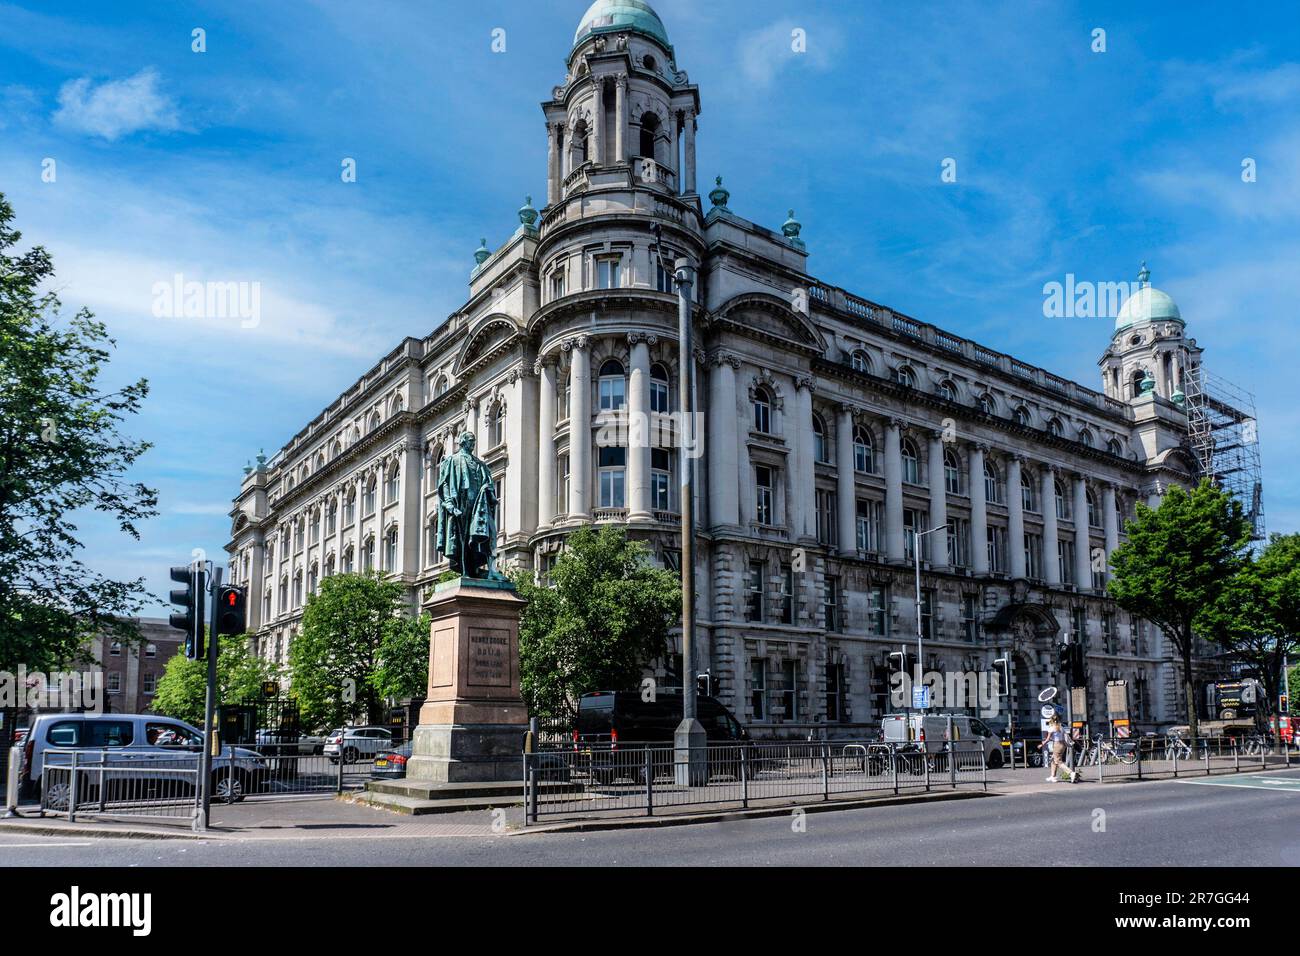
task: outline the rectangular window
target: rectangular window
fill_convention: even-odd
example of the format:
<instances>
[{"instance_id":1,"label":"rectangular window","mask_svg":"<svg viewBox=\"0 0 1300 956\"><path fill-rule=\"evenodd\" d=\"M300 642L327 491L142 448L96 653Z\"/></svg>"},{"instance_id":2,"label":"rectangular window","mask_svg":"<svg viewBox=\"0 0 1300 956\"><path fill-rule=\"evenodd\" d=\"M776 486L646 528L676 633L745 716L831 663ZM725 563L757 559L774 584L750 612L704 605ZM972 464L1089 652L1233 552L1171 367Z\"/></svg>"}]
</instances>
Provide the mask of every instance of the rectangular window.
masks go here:
<instances>
[{"instance_id":1,"label":"rectangular window","mask_svg":"<svg viewBox=\"0 0 1300 956\"><path fill-rule=\"evenodd\" d=\"M1090 550L1091 578L1091 585L1094 590L1104 591L1106 587L1106 564L1104 548L1093 546Z\"/></svg>"},{"instance_id":2,"label":"rectangular window","mask_svg":"<svg viewBox=\"0 0 1300 956\"><path fill-rule=\"evenodd\" d=\"M761 561L749 561L746 589L746 620L753 622L761 622L763 617L765 570L765 563Z\"/></svg>"},{"instance_id":3,"label":"rectangular window","mask_svg":"<svg viewBox=\"0 0 1300 956\"><path fill-rule=\"evenodd\" d=\"M1085 609L1080 607L1072 608L1071 617L1071 640L1087 647L1086 613Z\"/></svg>"},{"instance_id":4,"label":"rectangular window","mask_svg":"<svg viewBox=\"0 0 1300 956\"><path fill-rule=\"evenodd\" d=\"M921 628L922 636L927 640L934 639L933 628L933 615L934 591L926 589L921 591Z\"/></svg>"},{"instance_id":5,"label":"rectangular window","mask_svg":"<svg viewBox=\"0 0 1300 956\"><path fill-rule=\"evenodd\" d=\"M602 376L599 381L599 409L604 410L616 410L626 407L626 377L618 376Z\"/></svg>"},{"instance_id":6,"label":"rectangular window","mask_svg":"<svg viewBox=\"0 0 1300 956\"><path fill-rule=\"evenodd\" d=\"M841 663L836 663L828 666L826 672L826 713L828 722L840 722L847 719L847 689L845 677L845 665Z\"/></svg>"},{"instance_id":7,"label":"rectangular window","mask_svg":"<svg viewBox=\"0 0 1300 956\"><path fill-rule=\"evenodd\" d=\"M658 511L667 511L670 507L670 493L671 477L669 453L666 449L653 448L651 452L651 508Z\"/></svg>"},{"instance_id":8,"label":"rectangular window","mask_svg":"<svg viewBox=\"0 0 1300 956\"><path fill-rule=\"evenodd\" d=\"M601 508L625 508L625 471L626 449L621 447L607 447L599 448L599 499Z\"/></svg>"},{"instance_id":9,"label":"rectangular window","mask_svg":"<svg viewBox=\"0 0 1300 956\"><path fill-rule=\"evenodd\" d=\"M1111 612L1105 612L1102 617L1102 626L1103 640L1106 653L1112 655L1118 654L1118 637L1115 624L1115 615Z\"/></svg>"},{"instance_id":10,"label":"rectangular window","mask_svg":"<svg viewBox=\"0 0 1300 956\"><path fill-rule=\"evenodd\" d=\"M1064 584L1074 584L1073 541L1069 539L1059 538L1057 544L1057 557L1060 580Z\"/></svg>"},{"instance_id":11,"label":"rectangular window","mask_svg":"<svg viewBox=\"0 0 1300 956\"><path fill-rule=\"evenodd\" d=\"M656 262L656 290L665 293L673 293L673 281L671 271L664 269L662 262Z\"/></svg>"},{"instance_id":12,"label":"rectangular window","mask_svg":"<svg viewBox=\"0 0 1300 956\"><path fill-rule=\"evenodd\" d=\"M755 467L756 489L756 520L758 524L770 526L774 524L773 477L773 469L760 465Z\"/></svg>"},{"instance_id":13,"label":"rectangular window","mask_svg":"<svg viewBox=\"0 0 1300 956\"><path fill-rule=\"evenodd\" d=\"M879 552L879 534L881 506L879 502L859 499L856 502L856 545L858 550L866 552Z\"/></svg>"},{"instance_id":14,"label":"rectangular window","mask_svg":"<svg viewBox=\"0 0 1300 956\"><path fill-rule=\"evenodd\" d=\"M563 271L557 271L552 274L550 281L550 295L552 300L559 299L565 295L565 276Z\"/></svg>"},{"instance_id":15,"label":"rectangular window","mask_svg":"<svg viewBox=\"0 0 1300 956\"><path fill-rule=\"evenodd\" d=\"M947 535L948 562L955 568L970 568L970 527L968 519L954 518L949 521Z\"/></svg>"},{"instance_id":16,"label":"rectangular window","mask_svg":"<svg viewBox=\"0 0 1300 956\"><path fill-rule=\"evenodd\" d=\"M989 525L986 529L989 567L992 572L1005 573L1007 564L1007 532L1005 528L999 526Z\"/></svg>"},{"instance_id":17,"label":"rectangular window","mask_svg":"<svg viewBox=\"0 0 1300 956\"><path fill-rule=\"evenodd\" d=\"M650 412L665 414L671 411L669 406L670 396L668 382L652 378L650 388Z\"/></svg>"},{"instance_id":18,"label":"rectangular window","mask_svg":"<svg viewBox=\"0 0 1300 956\"><path fill-rule=\"evenodd\" d=\"M556 500L554 504L556 514L563 514L567 513L569 498L570 468L570 460L567 454L559 457L557 464Z\"/></svg>"},{"instance_id":19,"label":"rectangular window","mask_svg":"<svg viewBox=\"0 0 1300 956\"><path fill-rule=\"evenodd\" d=\"M842 629L842 625L840 609L840 582L838 577L832 576L826 576L824 583L824 618L826 631L838 631Z\"/></svg>"},{"instance_id":20,"label":"rectangular window","mask_svg":"<svg viewBox=\"0 0 1300 956\"><path fill-rule=\"evenodd\" d=\"M150 673L144 673L142 680L142 690L144 695L153 695L155 692L156 679L154 674Z\"/></svg>"},{"instance_id":21,"label":"rectangular window","mask_svg":"<svg viewBox=\"0 0 1300 956\"><path fill-rule=\"evenodd\" d=\"M781 692L781 702L784 708L783 720L792 721L799 719L798 704L798 660L784 660L782 666L783 686Z\"/></svg>"},{"instance_id":22,"label":"rectangular window","mask_svg":"<svg viewBox=\"0 0 1300 956\"><path fill-rule=\"evenodd\" d=\"M792 566L784 562L781 566L781 623L789 625L794 623L794 574Z\"/></svg>"},{"instance_id":23,"label":"rectangular window","mask_svg":"<svg viewBox=\"0 0 1300 956\"><path fill-rule=\"evenodd\" d=\"M969 642L976 642L978 634L977 596L970 594L963 594L961 600L961 630L963 639Z\"/></svg>"},{"instance_id":24,"label":"rectangular window","mask_svg":"<svg viewBox=\"0 0 1300 956\"><path fill-rule=\"evenodd\" d=\"M108 692L114 694L121 693L121 672L109 672L108 677Z\"/></svg>"},{"instance_id":25,"label":"rectangular window","mask_svg":"<svg viewBox=\"0 0 1300 956\"><path fill-rule=\"evenodd\" d=\"M908 561L914 560L916 555L916 545L918 533L924 530L927 517L926 513L917 509L904 509L903 515L904 521L904 550L905 556ZM921 560L928 560L928 539L922 539Z\"/></svg>"},{"instance_id":26,"label":"rectangular window","mask_svg":"<svg viewBox=\"0 0 1300 956\"><path fill-rule=\"evenodd\" d=\"M867 627L870 634L877 637L887 637L887 598L885 586L877 586L869 589L867 593Z\"/></svg>"},{"instance_id":27,"label":"rectangular window","mask_svg":"<svg viewBox=\"0 0 1300 956\"><path fill-rule=\"evenodd\" d=\"M751 660L751 673L750 682L752 719L758 723L767 720L766 696L767 692L766 669L766 658L756 657Z\"/></svg>"},{"instance_id":28,"label":"rectangular window","mask_svg":"<svg viewBox=\"0 0 1300 956\"><path fill-rule=\"evenodd\" d=\"M620 287L619 275L620 269L620 259L612 257L607 258L597 258L596 263L597 289L615 289Z\"/></svg>"},{"instance_id":29,"label":"rectangular window","mask_svg":"<svg viewBox=\"0 0 1300 956\"><path fill-rule=\"evenodd\" d=\"M818 542L831 546L837 546L837 519L836 496L835 492L818 488L815 492L815 502L817 521Z\"/></svg>"},{"instance_id":30,"label":"rectangular window","mask_svg":"<svg viewBox=\"0 0 1300 956\"><path fill-rule=\"evenodd\" d=\"M1043 540L1040 534L1025 533L1023 544L1025 555L1026 576L1034 580L1041 580L1043 576Z\"/></svg>"}]
</instances>

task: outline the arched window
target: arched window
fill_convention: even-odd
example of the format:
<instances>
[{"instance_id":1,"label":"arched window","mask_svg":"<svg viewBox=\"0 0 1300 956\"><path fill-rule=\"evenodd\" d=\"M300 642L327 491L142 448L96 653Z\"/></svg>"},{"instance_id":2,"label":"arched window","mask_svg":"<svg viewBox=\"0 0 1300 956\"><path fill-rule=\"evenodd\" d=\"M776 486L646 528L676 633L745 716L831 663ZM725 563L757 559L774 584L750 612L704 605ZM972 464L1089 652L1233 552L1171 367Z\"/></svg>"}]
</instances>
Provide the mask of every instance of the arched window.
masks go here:
<instances>
[{"instance_id":1,"label":"arched window","mask_svg":"<svg viewBox=\"0 0 1300 956\"><path fill-rule=\"evenodd\" d=\"M314 544L319 541L321 529L321 509L317 508L312 511L310 522L310 541Z\"/></svg>"},{"instance_id":2,"label":"arched window","mask_svg":"<svg viewBox=\"0 0 1300 956\"><path fill-rule=\"evenodd\" d=\"M345 526L350 525L355 521L356 515L356 494L354 490L349 490L345 499L344 508L343 519Z\"/></svg>"},{"instance_id":3,"label":"arched window","mask_svg":"<svg viewBox=\"0 0 1300 956\"><path fill-rule=\"evenodd\" d=\"M378 411L375 411L370 418L369 429L371 431L377 430L381 423L381 417Z\"/></svg>"},{"instance_id":4,"label":"arched window","mask_svg":"<svg viewBox=\"0 0 1300 956\"><path fill-rule=\"evenodd\" d=\"M318 454L316 461L316 470L319 471L325 467L326 461L325 454L322 452Z\"/></svg>"},{"instance_id":5,"label":"arched window","mask_svg":"<svg viewBox=\"0 0 1300 956\"><path fill-rule=\"evenodd\" d=\"M956 450L949 449L944 452L944 472L946 493L958 495L963 495L961 463Z\"/></svg>"},{"instance_id":6,"label":"arched window","mask_svg":"<svg viewBox=\"0 0 1300 956\"><path fill-rule=\"evenodd\" d=\"M377 483L376 478L373 474L368 477L364 492L363 503L363 514L368 515L373 514L376 508L376 499Z\"/></svg>"},{"instance_id":7,"label":"arched window","mask_svg":"<svg viewBox=\"0 0 1300 956\"><path fill-rule=\"evenodd\" d=\"M651 367L650 386L650 411L658 413L671 413L668 371L663 364L656 364Z\"/></svg>"},{"instance_id":8,"label":"arched window","mask_svg":"<svg viewBox=\"0 0 1300 956\"><path fill-rule=\"evenodd\" d=\"M324 568L324 577L330 577L335 574L336 566L336 560L334 555L330 555L326 560Z\"/></svg>"},{"instance_id":9,"label":"arched window","mask_svg":"<svg viewBox=\"0 0 1300 956\"><path fill-rule=\"evenodd\" d=\"M870 371L870 360L867 352L861 349L856 349L851 353L850 360L851 368L856 371L865 373Z\"/></svg>"},{"instance_id":10,"label":"arched window","mask_svg":"<svg viewBox=\"0 0 1300 956\"><path fill-rule=\"evenodd\" d=\"M425 564L430 566L436 563L441 559L437 549L438 542L437 533L437 525L436 518L429 521L426 530L426 547Z\"/></svg>"},{"instance_id":11,"label":"arched window","mask_svg":"<svg viewBox=\"0 0 1300 956\"><path fill-rule=\"evenodd\" d=\"M385 500L388 505L397 502L400 492L400 470L399 463L395 462L390 465L386 474L385 487Z\"/></svg>"},{"instance_id":12,"label":"arched window","mask_svg":"<svg viewBox=\"0 0 1300 956\"><path fill-rule=\"evenodd\" d=\"M325 533L332 536L337 530L338 504L336 498L331 497L326 506L325 513L325 520L326 524Z\"/></svg>"},{"instance_id":13,"label":"arched window","mask_svg":"<svg viewBox=\"0 0 1300 956\"><path fill-rule=\"evenodd\" d=\"M572 131L571 154L571 168L575 169L587 161L588 157L588 129L585 120L579 120Z\"/></svg>"},{"instance_id":14,"label":"arched window","mask_svg":"<svg viewBox=\"0 0 1300 956\"><path fill-rule=\"evenodd\" d=\"M1028 426L1030 423L1030 414L1027 408L1023 405L1017 407L1013 414L1014 419L1017 424L1023 426Z\"/></svg>"},{"instance_id":15,"label":"arched window","mask_svg":"<svg viewBox=\"0 0 1300 956\"><path fill-rule=\"evenodd\" d=\"M389 529L385 538L385 551L384 558L385 570L391 572L396 572L398 569L398 528L395 526Z\"/></svg>"},{"instance_id":16,"label":"arched window","mask_svg":"<svg viewBox=\"0 0 1300 956\"><path fill-rule=\"evenodd\" d=\"M945 379L940 383L939 390L940 395L947 400L952 401L956 401L957 397L957 392L956 387L952 381Z\"/></svg>"},{"instance_id":17,"label":"arched window","mask_svg":"<svg viewBox=\"0 0 1300 956\"><path fill-rule=\"evenodd\" d=\"M856 471L870 474L875 472L873 439L870 430L860 425L854 429L854 466Z\"/></svg>"},{"instance_id":18,"label":"arched window","mask_svg":"<svg viewBox=\"0 0 1300 956\"><path fill-rule=\"evenodd\" d=\"M355 553L353 547L350 545L345 549L342 561L342 571L346 574L350 574L354 572L355 568Z\"/></svg>"},{"instance_id":19,"label":"arched window","mask_svg":"<svg viewBox=\"0 0 1300 956\"><path fill-rule=\"evenodd\" d=\"M1061 437L1064 431L1064 427L1059 418L1053 417L1048 421L1047 430L1049 434L1055 437Z\"/></svg>"},{"instance_id":20,"label":"arched window","mask_svg":"<svg viewBox=\"0 0 1300 956\"><path fill-rule=\"evenodd\" d=\"M504 444L506 436L506 408L503 402L498 402L494 408L489 421L489 433L490 447L498 447Z\"/></svg>"},{"instance_id":21,"label":"arched window","mask_svg":"<svg viewBox=\"0 0 1300 956\"><path fill-rule=\"evenodd\" d=\"M279 609L282 614L288 610L289 584L287 575L281 578L279 589Z\"/></svg>"},{"instance_id":22,"label":"arched window","mask_svg":"<svg viewBox=\"0 0 1300 956\"><path fill-rule=\"evenodd\" d=\"M341 442L336 439L332 445L330 454L332 459L337 459L342 453L343 448Z\"/></svg>"},{"instance_id":23,"label":"arched window","mask_svg":"<svg viewBox=\"0 0 1300 956\"><path fill-rule=\"evenodd\" d=\"M304 463L301 467L299 475L300 481L306 481L310 474L308 466Z\"/></svg>"},{"instance_id":24,"label":"arched window","mask_svg":"<svg viewBox=\"0 0 1300 956\"><path fill-rule=\"evenodd\" d=\"M1131 397L1139 397L1143 394L1142 383L1145 377L1145 371L1141 369L1137 369L1132 374L1130 379L1131 387Z\"/></svg>"},{"instance_id":25,"label":"arched window","mask_svg":"<svg viewBox=\"0 0 1300 956\"><path fill-rule=\"evenodd\" d=\"M754 396L752 401L754 430L762 434L772 434L771 407L771 397L765 388L757 388L754 392Z\"/></svg>"},{"instance_id":26,"label":"arched window","mask_svg":"<svg viewBox=\"0 0 1300 956\"><path fill-rule=\"evenodd\" d=\"M985 461L984 468L985 500L990 503L1005 504L1004 488L997 465L990 461Z\"/></svg>"},{"instance_id":27,"label":"arched window","mask_svg":"<svg viewBox=\"0 0 1300 956\"><path fill-rule=\"evenodd\" d=\"M447 376L439 374L434 382L433 391L434 397L440 396L448 390L449 384Z\"/></svg>"},{"instance_id":28,"label":"arched window","mask_svg":"<svg viewBox=\"0 0 1300 956\"><path fill-rule=\"evenodd\" d=\"M1070 519L1070 502L1060 481L1056 480L1054 484L1055 509L1058 519Z\"/></svg>"},{"instance_id":29,"label":"arched window","mask_svg":"<svg viewBox=\"0 0 1300 956\"><path fill-rule=\"evenodd\" d=\"M660 127L659 117L654 113L647 110L642 116L640 126L638 156L654 159L656 155L655 148L657 135Z\"/></svg>"},{"instance_id":30,"label":"arched window","mask_svg":"<svg viewBox=\"0 0 1300 956\"><path fill-rule=\"evenodd\" d=\"M293 585L293 606L297 607L301 606L303 598L303 576L301 570L294 574Z\"/></svg>"},{"instance_id":31,"label":"arched window","mask_svg":"<svg viewBox=\"0 0 1300 956\"><path fill-rule=\"evenodd\" d=\"M920 482L919 456L915 445L910 438L904 438L901 443L901 454L903 470L902 478L904 482L915 484Z\"/></svg>"},{"instance_id":32,"label":"arched window","mask_svg":"<svg viewBox=\"0 0 1300 956\"><path fill-rule=\"evenodd\" d=\"M992 398L988 393L983 393L977 399L977 406L982 413L991 415L994 414L996 407Z\"/></svg>"},{"instance_id":33,"label":"arched window","mask_svg":"<svg viewBox=\"0 0 1300 956\"><path fill-rule=\"evenodd\" d=\"M1037 513L1039 510L1036 484L1027 470L1022 470L1021 477L1021 484L1022 506L1024 511Z\"/></svg>"},{"instance_id":34,"label":"arched window","mask_svg":"<svg viewBox=\"0 0 1300 956\"><path fill-rule=\"evenodd\" d=\"M826 438L824 422L818 414L814 413L812 422L813 428L815 461L824 463L829 461L828 443Z\"/></svg>"},{"instance_id":35,"label":"arched window","mask_svg":"<svg viewBox=\"0 0 1300 956\"><path fill-rule=\"evenodd\" d=\"M1094 440L1091 431L1085 427L1080 430L1079 435L1079 440L1085 447L1092 448L1094 444Z\"/></svg>"},{"instance_id":36,"label":"arched window","mask_svg":"<svg viewBox=\"0 0 1300 956\"><path fill-rule=\"evenodd\" d=\"M624 369L619 361L611 359L604 362L600 368L598 388L599 392L599 409L604 410L613 410L625 407L626 403L626 379Z\"/></svg>"},{"instance_id":37,"label":"arched window","mask_svg":"<svg viewBox=\"0 0 1300 956\"><path fill-rule=\"evenodd\" d=\"M896 382L903 387L912 388L916 388L916 376L914 371L909 367L905 365L896 369L894 375Z\"/></svg>"},{"instance_id":38,"label":"arched window","mask_svg":"<svg viewBox=\"0 0 1300 956\"><path fill-rule=\"evenodd\" d=\"M308 579L308 588L307 592L309 595L315 593L317 589L319 581L319 568L317 564L313 564L309 572Z\"/></svg>"},{"instance_id":39,"label":"arched window","mask_svg":"<svg viewBox=\"0 0 1300 956\"><path fill-rule=\"evenodd\" d=\"M1092 527L1101 527L1101 515L1096 498L1092 489L1087 489L1086 494L1088 524Z\"/></svg>"},{"instance_id":40,"label":"arched window","mask_svg":"<svg viewBox=\"0 0 1300 956\"><path fill-rule=\"evenodd\" d=\"M375 568L375 540L373 535L366 538L362 548L362 572L372 572Z\"/></svg>"},{"instance_id":41,"label":"arched window","mask_svg":"<svg viewBox=\"0 0 1300 956\"><path fill-rule=\"evenodd\" d=\"M294 547L295 551L303 549L304 540L305 521L301 516L295 524L294 533Z\"/></svg>"}]
</instances>

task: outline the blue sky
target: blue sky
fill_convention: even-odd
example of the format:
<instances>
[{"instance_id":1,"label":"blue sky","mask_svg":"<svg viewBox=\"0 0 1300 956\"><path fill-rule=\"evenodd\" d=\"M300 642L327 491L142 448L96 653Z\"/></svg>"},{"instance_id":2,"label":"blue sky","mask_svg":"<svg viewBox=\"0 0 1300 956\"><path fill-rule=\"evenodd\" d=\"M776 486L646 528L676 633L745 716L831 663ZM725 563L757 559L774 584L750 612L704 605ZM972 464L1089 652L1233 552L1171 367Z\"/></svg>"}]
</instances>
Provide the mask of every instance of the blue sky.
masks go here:
<instances>
[{"instance_id":1,"label":"blue sky","mask_svg":"<svg viewBox=\"0 0 1300 956\"><path fill-rule=\"evenodd\" d=\"M405 335L424 335L462 302L479 237L494 247L512 232L524 194L545 197L546 140L539 103L563 77L564 59L587 0L561 2L0 3L0 188L14 205L25 240L51 249L67 307L90 306L118 338L115 378L149 377L154 391L129 432L156 443L134 476L160 489L163 512L134 544L89 519L86 557L109 573L167 590L166 569L200 546L219 558L243 464L264 447L269 455ZM1300 286L1300 13L1293 4L978 4L657 0L680 65L701 88L700 181L723 175L736 212L775 229L792 206L803 223L811 273L825 280L1095 387L1112 320L1043 317L1043 284L1066 278L1129 282L1145 258L1155 284L1174 296L1212 371L1257 393L1268 529L1300 529L1296 317ZM187 279L260 283L261 323L154 317L152 286L179 273ZM957 182L940 182L943 159L957 160ZM356 160L356 183L340 179L343 158ZM791 30L806 31L806 53L791 51ZM193 29L206 30L206 53L191 51ZM1242 182L1242 159L1255 159L1257 181ZM505 30L505 52L492 52L495 29ZM1105 52L1093 52L1095 28L1105 29ZM44 160L54 159L55 181L41 180Z\"/></svg>"}]
</instances>

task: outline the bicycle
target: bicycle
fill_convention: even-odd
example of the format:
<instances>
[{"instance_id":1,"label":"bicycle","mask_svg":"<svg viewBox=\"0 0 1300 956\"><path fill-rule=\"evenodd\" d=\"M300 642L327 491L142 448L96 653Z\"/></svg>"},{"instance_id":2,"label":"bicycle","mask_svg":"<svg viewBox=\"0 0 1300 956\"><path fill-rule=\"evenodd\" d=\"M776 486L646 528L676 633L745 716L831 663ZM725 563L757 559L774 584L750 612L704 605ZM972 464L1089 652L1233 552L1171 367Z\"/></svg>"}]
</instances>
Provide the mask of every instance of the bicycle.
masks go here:
<instances>
[{"instance_id":1,"label":"bicycle","mask_svg":"<svg viewBox=\"0 0 1300 956\"><path fill-rule=\"evenodd\" d=\"M1181 759L1186 760L1192 758L1192 747L1178 732L1170 732L1165 739L1165 760Z\"/></svg>"}]
</instances>

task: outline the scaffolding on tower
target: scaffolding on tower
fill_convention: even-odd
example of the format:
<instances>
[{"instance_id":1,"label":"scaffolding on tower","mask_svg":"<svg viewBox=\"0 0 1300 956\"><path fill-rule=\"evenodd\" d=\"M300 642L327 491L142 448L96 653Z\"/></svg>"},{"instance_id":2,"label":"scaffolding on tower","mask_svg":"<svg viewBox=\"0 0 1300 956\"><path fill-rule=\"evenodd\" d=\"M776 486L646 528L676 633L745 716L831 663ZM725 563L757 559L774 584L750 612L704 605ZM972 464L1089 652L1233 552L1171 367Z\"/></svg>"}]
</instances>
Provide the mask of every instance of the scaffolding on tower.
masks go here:
<instances>
[{"instance_id":1,"label":"scaffolding on tower","mask_svg":"<svg viewBox=\"0 0 1300 956\"><path fill-rule=\"evenodd\" d=\"M1198 462L1201 474L1240 502L1252 529L1252 540L1263 540L1265 531L1262 497L1262 474L1254 396L1250 392L1206 371L1203 367L1195 367L1186 377L1184 385L1189 444Z\"/></svg>"}]
</instances>

